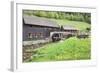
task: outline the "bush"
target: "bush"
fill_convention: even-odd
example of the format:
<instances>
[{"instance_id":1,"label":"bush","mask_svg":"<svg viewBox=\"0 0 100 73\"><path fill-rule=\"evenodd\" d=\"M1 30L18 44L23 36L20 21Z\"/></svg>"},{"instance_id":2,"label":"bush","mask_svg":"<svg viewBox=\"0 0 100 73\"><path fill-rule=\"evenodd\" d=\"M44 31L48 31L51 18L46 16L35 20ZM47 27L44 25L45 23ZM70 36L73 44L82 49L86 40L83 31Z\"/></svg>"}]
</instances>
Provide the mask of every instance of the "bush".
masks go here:
<instances>
[{"instance_id":1,"label":"bush","mask_svg":"<svg viewBox=\"0 0 100 73\"><path fill-rule=\"evenodd\" d=\"M91 14L90 13L86 13L72 12L66 12L52 11L48 11L34 10L25 10L24 9L23 14L29 15L33 15L41 17L51 18L56 19L65 19L75 21L81 21L89 23L91 23Z\"/></svg>"}]
</instances>

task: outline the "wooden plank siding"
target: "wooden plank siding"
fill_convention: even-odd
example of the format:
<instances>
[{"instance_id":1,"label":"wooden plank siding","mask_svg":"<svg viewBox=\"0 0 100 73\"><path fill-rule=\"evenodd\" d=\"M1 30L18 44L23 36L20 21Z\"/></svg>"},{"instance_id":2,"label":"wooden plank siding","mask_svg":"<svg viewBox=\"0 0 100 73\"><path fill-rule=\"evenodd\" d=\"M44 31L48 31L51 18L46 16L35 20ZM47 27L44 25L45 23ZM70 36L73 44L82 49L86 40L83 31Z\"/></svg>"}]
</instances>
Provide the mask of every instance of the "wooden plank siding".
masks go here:
<instances>
[{"instance_id":1,"label":"wooden plank siding","mask_svg":"<svg viewBox=\"0 0 100 73\"><path fill-rule=\"evenodd\" d=\"M45 39L50 37L50 32L55 32L53 31L61 32L59 31L70 32L72 34L76 34L78 30L72 27L67 26L63 26L63 30L61 30L61 27L55 22L45 18L33 16L23 16L23 41L27 41L31 40L29 41L34 40L38 40Z\"/></svg>"}]
</instances>

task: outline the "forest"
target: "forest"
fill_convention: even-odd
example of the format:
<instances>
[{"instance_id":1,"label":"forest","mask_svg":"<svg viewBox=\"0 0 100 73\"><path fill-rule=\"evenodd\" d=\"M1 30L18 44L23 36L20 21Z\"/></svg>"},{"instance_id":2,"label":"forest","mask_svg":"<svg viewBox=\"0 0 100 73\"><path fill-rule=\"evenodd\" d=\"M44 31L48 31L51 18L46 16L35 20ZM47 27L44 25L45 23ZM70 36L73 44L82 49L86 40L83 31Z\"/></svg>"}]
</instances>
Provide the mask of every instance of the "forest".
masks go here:
<instances>
[{"instance_id":1,"label":"forest","mask_svg":"<svg viewBox=\"0 0 100 73\"><path fill-rule=\"evenodd\" d=\"M34 49L31 47L35 47L33 45L29 46L23 46L23 50L25 50L25 52L23 52L23 54L27 52L29 52L27 53L32 55L26 60L23 60L23 62L35 62L52 61L56 61L73 60L87 60L91 59L91 13L86 13L82 12L84 13L78 12L66 12L62 11L64 12L58 11L51 11L35 10L23 10L23 16L26 15L31 16L35 16L51 20L57 22L58 25L63 26L61 25L66 25L71 26L78 29L81 33L85 33L81 35L83 36L87 33L88 33L88 37L84 38L78 38L77 36L73 36L69 38L66 38L62 40L56 42L52 42L46 43L42 46ZM27 55L26 53L26 56L22 56L24 57L28 56ZM39 45L41 44L37 44L35 45Z\"/></svg>"},{"instance_id":2,"label":"forest","mask_svg":"<svg viewBox=\"0 0 100 73\"><path fill-rule=\"evenodd\" d=\"M55 19L65 19L73 21L78 21L85 22L91 24L91 14L89 13L73 12L68 12L54 11L49 11L35 10L23 10L23 14L29 15L30 16L35 15L35 16L48 18Z\"/></svg>"}]
</instances>

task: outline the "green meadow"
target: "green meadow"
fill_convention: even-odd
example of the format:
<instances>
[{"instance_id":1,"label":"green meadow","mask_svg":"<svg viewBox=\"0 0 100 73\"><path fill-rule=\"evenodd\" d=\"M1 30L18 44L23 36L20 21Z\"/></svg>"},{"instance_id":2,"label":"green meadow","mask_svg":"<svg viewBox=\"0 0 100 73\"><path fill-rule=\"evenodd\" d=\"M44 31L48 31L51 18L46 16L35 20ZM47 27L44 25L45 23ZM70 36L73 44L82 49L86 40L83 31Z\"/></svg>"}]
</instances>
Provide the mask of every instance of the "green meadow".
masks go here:
<instances>
[{"instance_id":1,"label":"green meadow","mask_svg":"<svg viewBox=\"0 0 100 73\"><path fill-rule=\"evenodd\" d=\"M71 26L78 29L82 31L86 31L86 28L91 28L91 24L85 22L77 21L72 21L65 19L50 19L54 21L55 21L60 25L66 25Z\"/></svg>"},{"instance_id":2,"label":"green meadow","mask_svg":"<svg viewBox=\"0 0 100 73\"><path fill-rule=\"evenodd\" d=\"M86 31L87 28L91 28L91 14L89 13L73 12L64 12L54 11L50 11L36 10L23 10L23 15L34 16L35 16L48 19L52 20L58 23L58 25L64 25L73 26L75 28L79 29L81 31Z\"/></svg>"},{"instance_id":3,"label":"green meadow","mask_svg":"<svg viewBox=\"0 0 100 73\"><path fill-rule=\"evenodd\" d=\"M83 39L79 39L75 37L71 37L71 38L61 41L53 43L48 44L42 47L38 48L35 50L34 51L32 56L30 60L28 61L30 62L34 62L49 61L55 61L70 60L81 60L90 59L91 57L91 48L90 50L91 47L90 38Z\"/></svg>"},{"instance_id":4,"label":"green meadow","mask_svg":"<svg viewBox=\"0 0 100 73\"><path fill-rule=\"evenodd\" d=\"M80 38L80 39L76 37L70 37L70 38L56 42L47 43L47 44L39 48L34 49L30 52L32 52L32 54L31 58L27 61L24 62L37 62L52 61L59 61L74 60L84 60L91 59L91 40L90 36L89 38ZM48 19L54 21L59 25L66 25L71 26L75 28L79 29L80 32L89 32L90 34L91 28L91 14L89 13L73 12L66 12L54 11L50 11L34 10L23 10L23 15L35 16Z\"/></svg>"}]
</instances>

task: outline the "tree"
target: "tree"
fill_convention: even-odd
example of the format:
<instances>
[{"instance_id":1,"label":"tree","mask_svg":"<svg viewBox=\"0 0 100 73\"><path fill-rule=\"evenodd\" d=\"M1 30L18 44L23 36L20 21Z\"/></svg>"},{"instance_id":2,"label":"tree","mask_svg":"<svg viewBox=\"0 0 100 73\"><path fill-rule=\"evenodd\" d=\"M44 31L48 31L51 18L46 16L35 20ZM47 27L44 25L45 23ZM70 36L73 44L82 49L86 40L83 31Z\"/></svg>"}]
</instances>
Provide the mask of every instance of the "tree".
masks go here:
<instances>
[{"instance_id":1,"label":"tree","mask_svg":"<svg viewBox=\"0 0 100 73\"><path fill-rule=\"evenodd\" d=\"M53 11L49 11L35 10L23 10L23 14L31 16L31 15L35 15L36 16L49 18L58 19L65 19L75 21L80 21L85 22L90 24L91 22L91 14L90 13L86 13L74 12L67 12Z\"/></svg>"}]
</instances>

